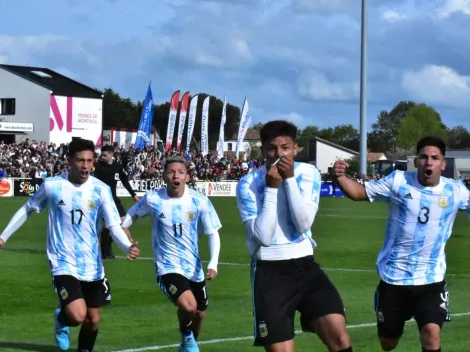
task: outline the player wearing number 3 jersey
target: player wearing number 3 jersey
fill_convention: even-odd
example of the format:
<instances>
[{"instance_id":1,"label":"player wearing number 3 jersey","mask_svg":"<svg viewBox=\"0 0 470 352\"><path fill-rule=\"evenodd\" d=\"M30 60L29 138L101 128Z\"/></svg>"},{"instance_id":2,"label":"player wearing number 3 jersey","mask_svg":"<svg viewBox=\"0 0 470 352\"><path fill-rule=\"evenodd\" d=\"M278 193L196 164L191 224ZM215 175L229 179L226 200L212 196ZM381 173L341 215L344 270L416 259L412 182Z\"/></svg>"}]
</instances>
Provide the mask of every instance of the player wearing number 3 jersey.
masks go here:
<instances>
[{"instance_id":1,"label":"player wearing number 3 jersey","mask_svg":"<svg viewBox=\"0 0 470 352\"><path fill-rule=\"evenodd\" d=\"M389 218L387 223L385 243L377 258L377 269L381 279L375 294L375 306L379 338L383 349L389 351L396 347L404 329L405 321L415 317L420 332L423 351L440 351L440 330L444 322L449 319L448 306L449 297L444 279L446 271L445 245L451 234L454 221L459 210L469 211L470 192L461 181L452 180L441 176L446 166L444 141L434 137L426 137L417 143L416 171L395 171L384 178L377 181L367 183L363 186L345 176L346 163L341 161L335 162L334 171L340 187L347 196L353 200L386 201L389 205Z\"/></svg>"},{"instance_id":2,"label":"player wearing number 3 jersey","mask_svg":"<svg viewBox=\"0 0 470 352\"><path fill-rule=\"evenodd\" d=\"M138 218L150 215L152 223L152 233L157 282L161 289L177 307L177 311L182 339L179 351L195 352L199 351L197 340L201 323L204 318L208 303L205 279L211 280L216 277L220 245L219 230L221 226L218 216L208 197L186 186L189 176L189 168L185 160L179 157L174 157L165 161L163 177L167 187L160 190L149 191L144 197L129 210L123 222L123 227L127 228ZM205 277L198 248L199 230L200 225L209 239L210 253L211 257Z\"/></svg>"},{"instance_id":3,"label":"player wearing number 3 jersey","mask_svg":"<svg viewBox=\"0 0 470 352\"><path fill-rule=\"evenodd\" d=\"M47 208L48 217L47 238L47 253L53 278L53 283L61 305L55 312L55 326L56 342L62 350L69 350L69 326L82 325L78 339L78 352L92 352L97 336L101 308L106 302L108 287L100 252L98 231L102 217L117 244L123 251L127 252L129 259L135 259L139 251L135 244L131 244L120 225L120 217L112 196L110 187L90 175L94 160L94 142L77 138L69 144L68 162L71 168L69 173L46 179L38 190L14 216L0 237L0 248L27 219L30 214Z\"/></svg>"}]
</instances>

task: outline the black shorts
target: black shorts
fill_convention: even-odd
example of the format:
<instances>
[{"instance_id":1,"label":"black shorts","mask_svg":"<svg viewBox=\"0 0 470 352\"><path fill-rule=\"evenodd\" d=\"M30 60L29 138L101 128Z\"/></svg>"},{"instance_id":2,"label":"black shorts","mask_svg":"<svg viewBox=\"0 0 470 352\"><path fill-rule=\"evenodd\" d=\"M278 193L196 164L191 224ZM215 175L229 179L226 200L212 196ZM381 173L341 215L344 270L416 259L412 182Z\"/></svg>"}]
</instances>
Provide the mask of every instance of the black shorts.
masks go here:
<instances>
[{"instance_id":1,"label":"black shorts","mask_svg":"<svg viewBox=\"0 0 470 352\"><path fill-rule=\"evenodd\" d=\"M301 313L300 320L303 332L312 332L312 322L316 319L331 314L340 314L345 316L345 311L343 303L338 291L321 268L314 260L313 255L289 260L269 261L256 260L252 262L252 286L253 290L255 346L265 346L294 339L294 320L296 310Z\"/></svg>"},{"instance_id":2,"label":"black shorts","mask_svg":"<svg viewBox=\"0 0 470 352\"><path fill-rule=\"evenodd\" d=\"M377 318L377 325L379 336L386 338L399 338L403 334L405 322L413 318L416 320L419 330L425 325L431 323L438 324L441 328L445 321L450 321L450 315L448 310L449 302L449 294L446 288L446 282L444 281L426 285L414 286L404 286L388 284L381 280L375 293L375 310Z\"/></svg>"},{"instance_id":3,"label":"black shorts","mask_svg":"<svg viewBox=\"0 0 470 352\"><path fill-rule=\"evenodd\" d=\"M161 276L157 276L157 282L162 290L172 302L176 305L178 299L182 293L188 290L191 290L196 300L197 304L197 311L206 311L208 304L208 299L206 286L205 281L199 282L191 281L182 275L174 273L170 274L166 274Z\"/></svg>"},{"instance_id":4,"label":"black shorts","mask_svg":"<svg viewBox=\"0 0 470 352\"><path fill-rule=\"evenodd\" d=\"M108 280L105 278L101 280L93 281L81 281L70 275L53 276L53 283L61 305L61 307L65 307L70 303L78 299L84 299L88 308L100 308L107 304L107 300L110 290Z\"/></svg>"},{"instance_id":5,"label":"black shorts","mask_svg":"<svg viewBox=\"0 0 470 352\"><path fill-rule=\"evenodd\" d=\"M127 212L126 211L119 198L114 200L118 211L121 218L125 216Z\"/></svg>"}]
</instances>

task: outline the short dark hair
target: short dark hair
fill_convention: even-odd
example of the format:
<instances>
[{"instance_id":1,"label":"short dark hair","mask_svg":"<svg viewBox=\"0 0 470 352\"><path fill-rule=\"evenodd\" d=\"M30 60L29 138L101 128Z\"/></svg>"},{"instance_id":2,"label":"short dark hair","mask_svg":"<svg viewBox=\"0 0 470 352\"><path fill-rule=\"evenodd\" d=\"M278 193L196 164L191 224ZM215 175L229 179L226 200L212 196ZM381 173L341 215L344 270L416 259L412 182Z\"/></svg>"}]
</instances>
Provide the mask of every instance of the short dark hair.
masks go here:
<instances>
[{"instance_id":1,"label":"short dark hair","mask_svg":"<svg viewBox=\"0 0 470 352\"><path fill-rule=\"evenodd\" d=\"M164 164L164 171L166 171L169 165L173 163L180 163L184 164L188 172L189 172L189 165L185 158L184 158L180 156L172 156L167 159L166 160Z\"/></svg>"},{"instance_id":2,"label":"short dark hair","mask_svg":"<svg viewBox=\"0 0 470 352\"><path fill-rule=\"evenodd\" d=\"M295 142L297 139L297 135L298 131L297 127L293 124L284 120L275 120L267 123L261 128L260 132L260 136L262 145L264 145L270 141L280 136L286 136L291 137Z\"/></svg>"},{"instance_id":3,"label":"short dark hair","mask_svg":"<svg viewBox=\"0 0 470 352\"><path fill-rule=\"evenodd\" d=\"M80 138L77 138L72 140L68 147L68 156L73 157L76 153L84 151L89 151L93 152L94 155L95 153L95 146L93 141Z\"/></svg>"},{"instance_id":4,"label":"short dark hair","mask_svg":"<svg viewBox=\"0 0 470 352\"><path fill-rule=\"evenodd\" d=\"M107 152L114 153L115 151L113 146L111 145L106 145L102 147L101 152Z\"/></svg>"},{"instance_id":5,"label":"short dark hair","mask_svg":"<svg viewBox=\"0 0 470 352\"><path fill-rule=\"evenodd\" d=\"M416 149L417 153L418 155L424 147L430 146L438 148L443 156L445 156L446 150L446 146L445 142L441 138L433 136L427 136L418 141Z\"/></svg>"}]
</instances>

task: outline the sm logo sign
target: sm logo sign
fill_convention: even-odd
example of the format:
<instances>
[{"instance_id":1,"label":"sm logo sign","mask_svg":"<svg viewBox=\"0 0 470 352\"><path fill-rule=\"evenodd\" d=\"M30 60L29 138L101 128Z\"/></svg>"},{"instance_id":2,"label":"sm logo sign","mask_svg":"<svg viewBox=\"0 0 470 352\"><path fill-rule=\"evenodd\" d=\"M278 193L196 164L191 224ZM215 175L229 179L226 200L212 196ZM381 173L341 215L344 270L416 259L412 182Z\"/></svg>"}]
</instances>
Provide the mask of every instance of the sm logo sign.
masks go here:
<instances>
[{"instance_id":1,"label":"sm logo sign","mask_svg":"<svg viewBox=\"0 0 470 352\"><path fill-rule=\"evenodd\" d=\"M55 131L59 132L64 132L64 126L65 128L65 132L72 133L72 127L73 119L72 121L73 101L73 97L57 97L51 94L50 99L50 110L51 114L50 119L50 132ZM61 102L66 99L65 110L59 110L58 100ZM65 104L61 104L62 106Z\"/></svg>"}]
</instances>

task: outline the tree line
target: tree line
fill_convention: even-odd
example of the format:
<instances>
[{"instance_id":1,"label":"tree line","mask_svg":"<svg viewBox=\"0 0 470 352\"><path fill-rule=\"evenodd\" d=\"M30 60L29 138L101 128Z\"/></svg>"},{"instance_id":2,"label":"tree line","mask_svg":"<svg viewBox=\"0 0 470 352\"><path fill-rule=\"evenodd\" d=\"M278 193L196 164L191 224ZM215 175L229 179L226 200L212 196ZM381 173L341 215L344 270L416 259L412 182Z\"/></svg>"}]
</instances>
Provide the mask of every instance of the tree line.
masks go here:
<instances>
[{"instance_id":1,"label":"tree line","mask_svg":"<svg viewBox=\"0 0 470 352\"><path fill-rule=\"evenodd\" d=\"M440 115L433 107L411 101L401 101L389 111L381 111L368 136L368 148L370 152L377 152L386 153L391 157L397 159L412 155L417 140L426 135L433 135L441 137L448 143L449 149L463 149L470 148L470 132L463 126L448 127L444 124ZM104 90L103 107L103 125L104 129L117 128L137 129L139 123L143 105L141 101L134 102L128 98L124 98L109 88ZM359 131L351 124L345 124L321 129L313 125L309 125L299 131L299 144L304 147L312 137L316 136L350 149L358 151L360 142ZM209 148L214 151L218 139L223 101L212 95L209 107ZM170 103L168 101L161 104L156 104L153 126L162 139L165 140L168 121ZM240 115L240 108L228 103L226 111L225 139L237 138ZM199 94L193 141L200 141L200 130L203 101L209 94ZM251 127L258 130L262 127L263 123L257 123ZM185 140L187 131L187 122L182 140ZM244 103L240 100L240 106Z\"/></svg>"}]
</instances>

